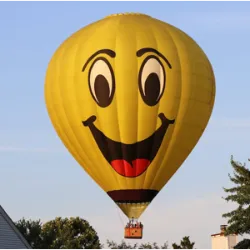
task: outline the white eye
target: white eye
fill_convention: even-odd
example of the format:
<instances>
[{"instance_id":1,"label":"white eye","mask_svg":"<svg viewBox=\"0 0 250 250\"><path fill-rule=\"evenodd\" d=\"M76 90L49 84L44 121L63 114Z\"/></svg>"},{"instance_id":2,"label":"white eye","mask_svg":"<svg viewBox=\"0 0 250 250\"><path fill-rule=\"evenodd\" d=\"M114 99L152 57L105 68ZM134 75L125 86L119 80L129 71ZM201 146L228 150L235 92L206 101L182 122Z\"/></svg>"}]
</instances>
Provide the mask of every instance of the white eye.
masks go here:
<instances>
[{"instance_id":1,"label":"white eye","mask_svg":"<svg viewBox=\"0 0 250 250\"><path fill-rule=\"evenodd\" d=\"M152 106L156 105L160 99L164 91L165 85L165 73L164 68L162 64L157 58L151 56L147 58L146 58L142 64L139 75L139 89L141 93L142 98L147 105Z\"/></svg>"},{"instance_id":2,"label":"white eye","mask_svg":"<svg viewBox=\"0 0 250 250\"><path fill-rule=\"evenodd\" d=\"M100 58L95 61L91 67L89 73L89 85L91 93L93 97L99 106L103 107L107 107L112 101L114 93L115 87L114 73L110 64L105 58Z\"/></svg>"}]
</instances>

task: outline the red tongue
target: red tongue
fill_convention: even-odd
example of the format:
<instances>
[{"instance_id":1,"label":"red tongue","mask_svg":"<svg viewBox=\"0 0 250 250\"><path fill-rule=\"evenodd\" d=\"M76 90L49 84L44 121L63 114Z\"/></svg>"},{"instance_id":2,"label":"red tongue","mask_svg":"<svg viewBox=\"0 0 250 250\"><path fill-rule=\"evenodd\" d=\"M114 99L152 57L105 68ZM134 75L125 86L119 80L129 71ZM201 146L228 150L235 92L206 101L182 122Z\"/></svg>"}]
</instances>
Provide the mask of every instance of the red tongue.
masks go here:
<instances>
[{"instance_id":1,"label":"red tongue","mask_svg":"<svg viewBox=\"0 0 250 250\"><path fill-rule=\"evenodd\" d=\"M133 161L132 160L132 165L125 160L113 160L111 163L112 166L117 173L126 177L136 177L142 174L147 168L150 164L150 161L146 159L137 159Z\"/></svg>"}]
</instances>

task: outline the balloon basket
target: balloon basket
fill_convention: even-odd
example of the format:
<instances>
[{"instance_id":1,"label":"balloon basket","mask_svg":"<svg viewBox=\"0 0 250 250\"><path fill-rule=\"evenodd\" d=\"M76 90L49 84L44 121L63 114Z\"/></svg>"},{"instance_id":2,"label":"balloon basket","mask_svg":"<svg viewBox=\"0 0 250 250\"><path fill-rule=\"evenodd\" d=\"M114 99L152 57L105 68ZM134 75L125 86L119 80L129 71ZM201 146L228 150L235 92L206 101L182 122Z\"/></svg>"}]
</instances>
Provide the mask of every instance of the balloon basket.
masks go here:
<instances>
[{"instance_id":1,"label":"balloon basket","mask_svg":"<svg viewBox=\"0 0 250 250\"><path fill-rule=\"evenodd\" d=\"M126 239L142 239L143 235L143 225L139 222L134 223L130 221L126 226L125 228L124 237Z\"/></svg>"}]
</instances>

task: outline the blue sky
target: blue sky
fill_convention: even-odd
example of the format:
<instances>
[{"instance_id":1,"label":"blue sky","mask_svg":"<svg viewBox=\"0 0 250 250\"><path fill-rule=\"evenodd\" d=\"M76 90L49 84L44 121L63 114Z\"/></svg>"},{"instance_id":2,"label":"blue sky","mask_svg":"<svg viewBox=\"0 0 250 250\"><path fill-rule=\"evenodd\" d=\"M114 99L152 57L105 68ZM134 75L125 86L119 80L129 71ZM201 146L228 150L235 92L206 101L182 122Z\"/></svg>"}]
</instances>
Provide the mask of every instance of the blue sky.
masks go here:
<instances>
[{"instance_id":1,"label":"blue sky","mask_svg":"<svg viewBox=\"0 0 250 250\"><path fill-rule=\"evenodd\" d=\"M47 65L52 55L61 42L80 28L109 14L123 12L141 12L162 20L180 28L194 38L203 49L212 63L216 78L217 89L215 106L210 123L197 146L176 174L156 198L141 218L145 225L145 241L170 242L178 241L187 234L195 241L197 248L211 248L210 235L217 232L220 224L227 222L221 218L221 214L230 210L233 206L224 202L221 198L223 194L222 187L229 187L228 173L232 170L230 164L230 155L233 154L237 160L244 162L249 158L250 124L249 94L250 90L249 80L250 36L250 2L244 2L40 2L0 2L0 82L1 86L0 101L1 122L0 127L0 203L15 221L22 217L36 219L41 218L44 222L57 216L80 216L87 219L98 232L102 242L107 238L119 241L123 235L123 224L127 221L107 196L85 173L64 147L51 126L44 103L44 81ZM107 222L110 226L106 227Z\"/></svg>"}]
</instances>

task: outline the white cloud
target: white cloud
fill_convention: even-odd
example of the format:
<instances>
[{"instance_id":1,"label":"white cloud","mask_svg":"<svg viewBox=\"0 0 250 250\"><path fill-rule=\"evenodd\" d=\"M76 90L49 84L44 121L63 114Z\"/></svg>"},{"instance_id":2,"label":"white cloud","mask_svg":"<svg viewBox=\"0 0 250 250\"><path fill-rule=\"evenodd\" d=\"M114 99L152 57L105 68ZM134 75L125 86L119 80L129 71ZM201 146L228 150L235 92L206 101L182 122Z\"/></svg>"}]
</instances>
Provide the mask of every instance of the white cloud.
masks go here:
<instances>
[{"instance_id":1,"label":"white cloud","mask_svg":"<svg viewBox=\"0 0 250 250\"><path fill-rule=\"evenodd\" d=\"M234 29L234 31L240 30L244 30L249 29L250 21L250 13L248 12L225 12L227 11L219 12L208 12L204 11L206 12L201 12L189 13L194 18L189 18L188 22L192 23L196 26L201 26L204 28L212 28L213 30L230 29L230 30ZM199 20L199 22L196 21Z\"/></svg>"},{"instance_id":2,"label":"white cloud","mask_svg":"<svg viewBox=\"0 0 250 250\"><path fill-rule=\"evenodd\" d=\"M224 11L215 12L209 11L198 11L197 12L193 11L179 12L178 15L172 16L166 19L163 12L158 18L166 22L168 22L177 27L178 27L186 32L197 41L201 40L200 32L208 34L209 33L211 37L210 41L215 42L218 38L215 34L219 32L220 35L225 32L228 34L235 34L245 32L250 30L250 12L236 12L230 11L232 12Z\"/></svg>"},{"instance_id":3,"label":"white cloud","mask_svg":"<svg viewBox=\"0 0 250 250\"><path fill-rule=\"evenodd\" d=\"M236 145L235 142L243 144L248 142L250 138L250 133L249 135L248 131L250 128L250 119L246 118L211 118L202 136L201 136L199 144L201 144L205 143L204 145L208 143L210 143L213 148L215 148L220 144L223 148L227 148L227 147L232 149L232 145ZM214 144L216 141L216 145Z\"/></svg>"},{"instance_id":4,"label":"white cloud","mask_svg":"<svg viewBox=\"0 0 250 250\"><path fill-rule=\"evenodd\" d=\"M209 126L211 126L211 128L250 128L250 119L248 118L211 118L210 123L209 121Z\"/></svg>"},{"instance_id":5,"label":"white cloud","mask_svg":"<svg viewBox=\"0 0 250 250\"><path fill-rule=\"evenodd\" d=\"M4 146L0 146L0 152L28 152L33 153L31 152L38 153L57 152L61 152L61 150L45 148L32 148L20 147Z\"/></svg>"}]
</instances>

